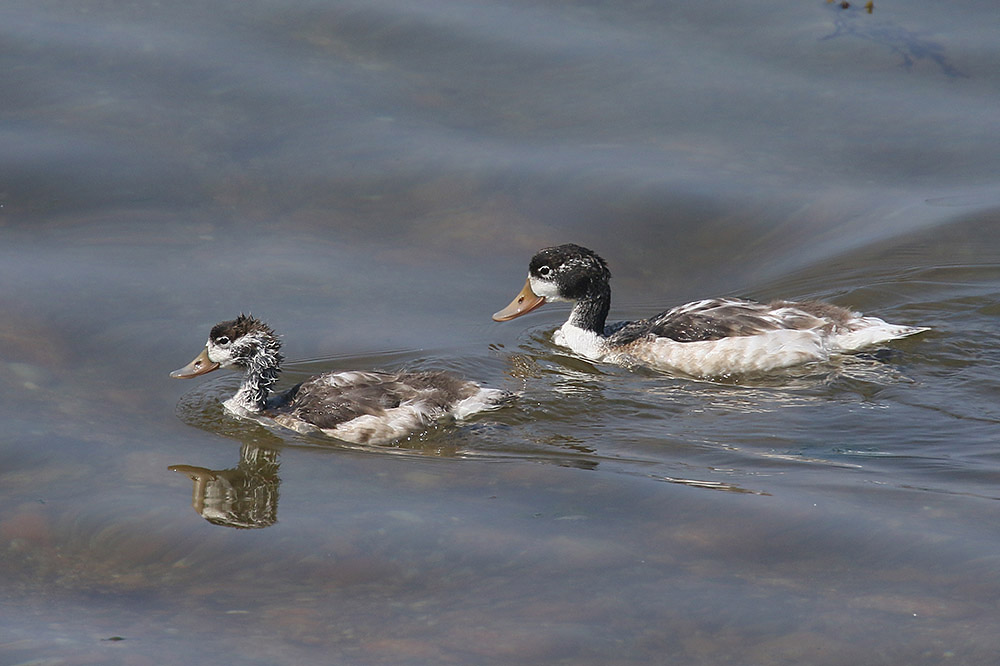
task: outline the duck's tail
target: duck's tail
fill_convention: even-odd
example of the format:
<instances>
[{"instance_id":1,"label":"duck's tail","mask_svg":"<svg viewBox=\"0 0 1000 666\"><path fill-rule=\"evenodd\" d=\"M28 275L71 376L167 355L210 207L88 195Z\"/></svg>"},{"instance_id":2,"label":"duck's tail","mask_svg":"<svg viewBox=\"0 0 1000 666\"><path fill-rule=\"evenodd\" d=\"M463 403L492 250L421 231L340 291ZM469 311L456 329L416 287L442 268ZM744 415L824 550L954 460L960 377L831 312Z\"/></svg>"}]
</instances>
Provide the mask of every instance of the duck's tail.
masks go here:
<instances>
[{"instance_id":1,"label":"duck's tail","mask_svg":"<svg viewBox=\"0 0 1000 666\"><path fill-rule=\"evenodd\" d=\"M832 339L832 349L839 351L851 351L893 340L911 336L930 330L929 327L920 327L892 324L876 317L859 317L850 322L849 326L835 333Z\"/></svg>"}]
</instances>

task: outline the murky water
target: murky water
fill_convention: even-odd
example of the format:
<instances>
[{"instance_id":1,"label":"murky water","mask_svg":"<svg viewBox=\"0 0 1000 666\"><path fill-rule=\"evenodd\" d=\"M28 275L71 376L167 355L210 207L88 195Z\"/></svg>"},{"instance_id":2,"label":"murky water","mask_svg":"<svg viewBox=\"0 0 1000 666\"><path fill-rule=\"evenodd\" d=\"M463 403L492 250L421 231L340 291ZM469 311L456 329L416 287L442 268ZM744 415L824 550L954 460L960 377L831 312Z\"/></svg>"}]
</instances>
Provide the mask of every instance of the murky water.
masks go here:
<instances>
[{"instance_id":1,"label":"murky water","mask_svg":"<svg viewBox=\"0 0 1000 666\"><path fill-rule=\"evenodd\" d=\"M1000 336L998 39L993 2L876 4L873 11L831 3L269 2L12 2L0 5L0 410L0 662L7 664L188 664L222 660L251 664L890 664L991 664L999 653L1000 537L995 526L1000 488ZM583 362L549 342L566 309L553 304L506 325L489 319L519 289L533 251L560 242L579 242L604 254L614 273L613 319L642 317L699 296L821 298L932 332L854 357L740 384L705 382ZM231 373L181 383L166 376L198 352L211 324L251 311L282 332L289 362L282 383L335 369L444 368L520 395L516 404L459 426L445 425L389 447L357 447L263 428L227 417L219 403L239 382Z\"/></svg>"}]
</instances>

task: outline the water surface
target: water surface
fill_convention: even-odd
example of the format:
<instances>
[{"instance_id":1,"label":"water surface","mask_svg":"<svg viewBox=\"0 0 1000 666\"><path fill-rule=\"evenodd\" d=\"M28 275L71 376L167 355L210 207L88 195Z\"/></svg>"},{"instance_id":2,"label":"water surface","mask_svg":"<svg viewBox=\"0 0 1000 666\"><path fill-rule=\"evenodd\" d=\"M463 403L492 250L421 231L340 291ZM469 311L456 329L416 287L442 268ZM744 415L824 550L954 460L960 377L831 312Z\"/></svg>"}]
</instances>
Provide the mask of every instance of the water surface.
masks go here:
<instances>
[{"instance_id":1,"label":"water surface","mask_svg":"<svg viewBox=\"0 0 1000 666\"><path fill-rule=\"evenodd\" d=\"M0 662L12 664L191 664L222 659L249 664L649 664L983 664L996 658L1000 568L997 344L1000 139L995 7L986 1L877 3L873 13L829 3L322 2L14 2L0 6L0 364L0 497ZM503 325L488 318L519 290L532 252L563 241L584 244L605 255L614 272L612 319L643 317L690 299L719 295L825 299L897 322L933 327L923 335L828 364L745 382L709 382L589 363L550 343L567 310L555 304ZM359 447L267 429L226 416L219 403L239 382L223 372L185 383L167 377L199 351L211 325L250 311L284 334L287 385L311 374L340 369L444 368L520 395L515 405L459 425L444 425L389 447Z\"/></svg>"}]
</instances>

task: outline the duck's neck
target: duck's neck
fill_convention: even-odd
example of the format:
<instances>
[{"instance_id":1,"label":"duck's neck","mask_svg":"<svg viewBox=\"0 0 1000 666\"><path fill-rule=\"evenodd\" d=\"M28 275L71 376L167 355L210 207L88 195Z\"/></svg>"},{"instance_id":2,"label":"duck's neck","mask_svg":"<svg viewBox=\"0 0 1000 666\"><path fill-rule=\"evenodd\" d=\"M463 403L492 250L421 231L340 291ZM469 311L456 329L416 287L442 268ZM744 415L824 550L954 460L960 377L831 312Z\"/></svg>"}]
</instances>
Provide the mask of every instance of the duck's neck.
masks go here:
<instances>
[{"instance_id":1,"label":"duck's neck","mask_svg":"<svg viewBox=\"0 0 1000 666\"><path fill-rule=\"evenodd\" d=\"M606 321L609 312L611 299L610 286L605 282L589 290L585 296L576 301L568 319L567 324L595 334L600 337L604 336Z\"/></svg>"},{"instance_id":2,"label":"duck's neck","mask_svg":"<svg viewBox=\"0 0 1000 666\"><path fill-rule=\"evenodd\" d=\"M242 384L234 396L228 401L230 405L241 408L250 412L260 412L264 410L272 386L277 382L280 371L280 366L283 359L278 350L281 343L272 345L268 344L262 345L254 355L250 357Z\"/></svg>"}]
</instances>

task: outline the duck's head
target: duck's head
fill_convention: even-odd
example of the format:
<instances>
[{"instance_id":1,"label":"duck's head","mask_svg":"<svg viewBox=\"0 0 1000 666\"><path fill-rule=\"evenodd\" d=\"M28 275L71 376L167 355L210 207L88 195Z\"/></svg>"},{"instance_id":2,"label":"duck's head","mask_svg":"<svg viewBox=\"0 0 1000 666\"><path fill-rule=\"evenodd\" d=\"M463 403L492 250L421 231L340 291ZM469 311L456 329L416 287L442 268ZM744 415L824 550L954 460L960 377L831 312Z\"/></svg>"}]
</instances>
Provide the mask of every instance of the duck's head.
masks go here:
<instances>
[{"instance_id":1,"label":"duck's head","mask_svg":"<svg viewBox=\"0 0 1000 666\"><path fill-rule=\"evenodd\" d=\"M268 325L254 317L241 314L237 319L219 323L212 328L204 350L186 366L170 373L172 378L192 378L222 368L234 367L248 371L256 366L276 366L280 364L281 356L279 352L281 345L280 339Z\"/></svg>"},{"instance_id":2,"label":"duck's head","mask_svg":"<svg viewBox=\"0 0 1000 666\"><path fill-rule=\"evenodd\" d=\"M522 290L507 307L493 315L494 321L507 321L525 314L539 307L548 301L569 301L574 302L591 299L595 300L608 299L610 272L604 260L591 250L575 244L566 244L540 250L530 261L527 280Z\"/></svg>"}]
</instances>

